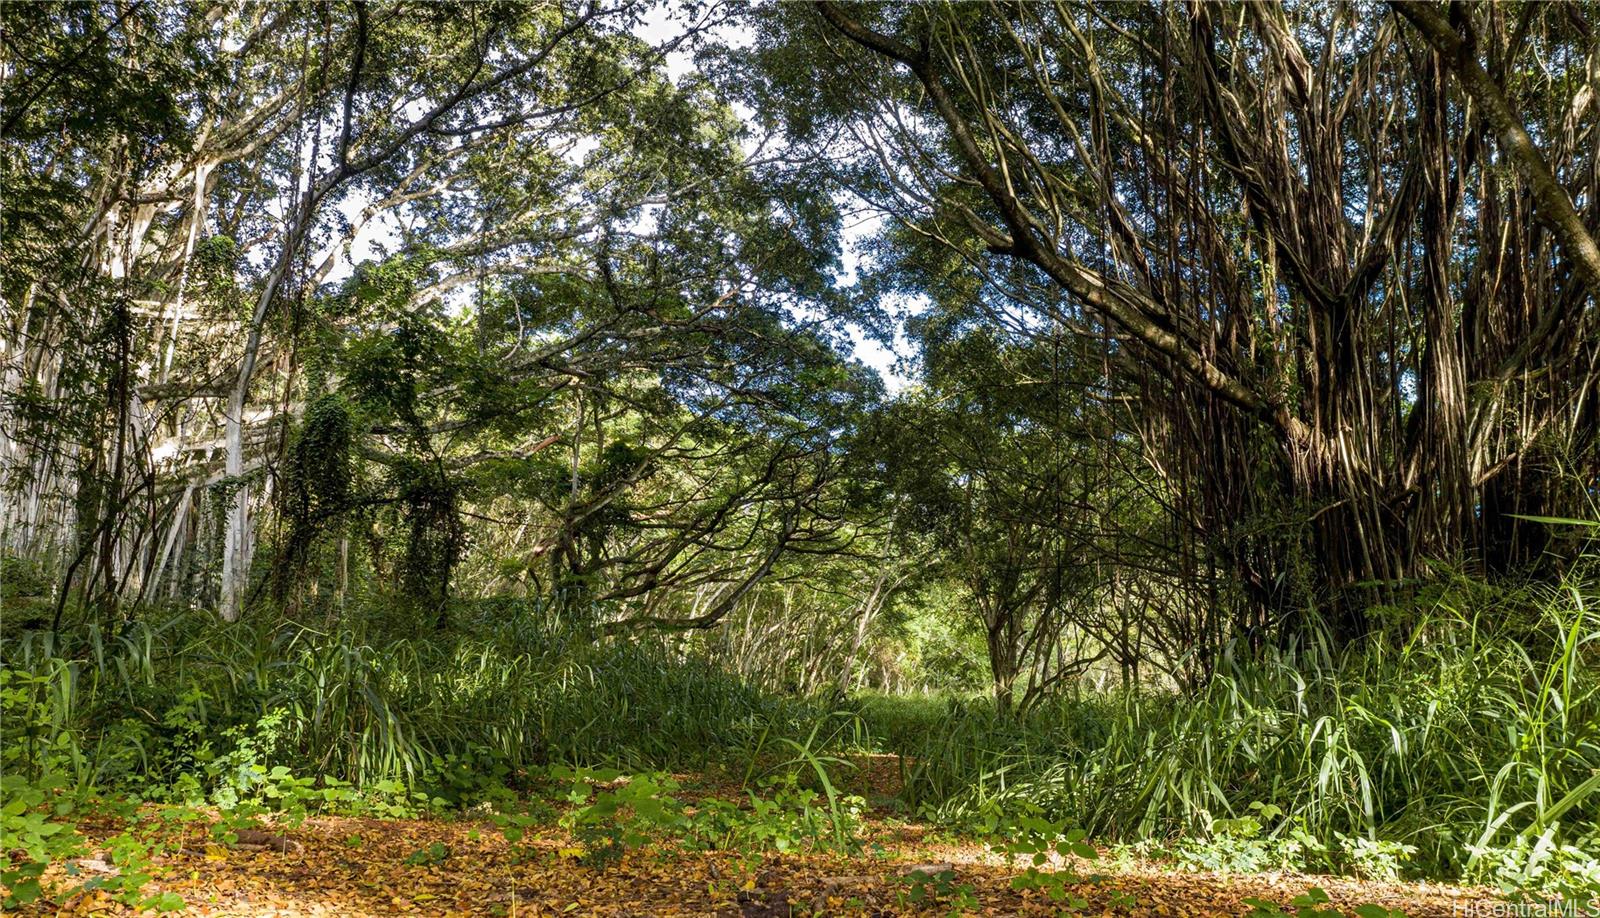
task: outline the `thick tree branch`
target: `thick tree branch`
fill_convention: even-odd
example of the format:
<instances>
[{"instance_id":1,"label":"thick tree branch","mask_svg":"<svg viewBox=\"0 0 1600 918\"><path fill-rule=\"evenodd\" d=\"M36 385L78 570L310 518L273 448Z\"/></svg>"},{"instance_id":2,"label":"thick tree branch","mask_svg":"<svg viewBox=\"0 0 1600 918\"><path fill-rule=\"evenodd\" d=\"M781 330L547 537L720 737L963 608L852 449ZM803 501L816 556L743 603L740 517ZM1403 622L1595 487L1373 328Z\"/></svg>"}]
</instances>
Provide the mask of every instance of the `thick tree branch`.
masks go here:
<instances>
[{"instance_id":1,"label":"thick tree branch","mask_svg":"<svg viewBox=\"0 0 1600 918\"><path fill-rule=\"evenodd\" d=\"M1429 3L1390 1L1391 8L1412 23L1441 57L1446 67L1455 73L1465 92L1477 105L1499 140L1502 148L1529 183L1540 221L1551 231L1591 295L1600 295L1600 247L1585 226L1571 199L1542 156L1502 90L1477 61L1472 48Z\"/></svg>"},{"instance_id":2,"label":"thick tree branch","mask_svg":"<svg viewBox=\"0 0 1600 918\"><path fill-rule=\"evenodd\" d=\"M907 66L923 86L961 155L961 159L999 210L1012 239L1009 253L1034 263L1068 292L1168 358L1221 397L1253 412L1266 413L1270 406L1253 390L1190 347L1175 334L1150 317L1163 313L1141 293L1065 257L1035 234L1035 220L983 152L925 52L893 38L876 33L850 18L836 3L817 2L816 9L829 24L857 44Z\"/></svg>"}]
</instances>

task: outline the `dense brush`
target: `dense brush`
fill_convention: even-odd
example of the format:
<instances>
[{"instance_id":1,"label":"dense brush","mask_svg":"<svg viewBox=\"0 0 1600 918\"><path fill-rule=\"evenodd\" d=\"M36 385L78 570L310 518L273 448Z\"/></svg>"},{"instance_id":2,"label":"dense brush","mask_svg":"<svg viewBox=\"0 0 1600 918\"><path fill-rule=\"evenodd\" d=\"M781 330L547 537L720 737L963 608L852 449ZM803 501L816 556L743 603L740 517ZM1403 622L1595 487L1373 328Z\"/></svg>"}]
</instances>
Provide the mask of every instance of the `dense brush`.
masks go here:
<instances>
[{"instance_id":1,"label":"dense brush","mask_svg":"<svg viewBox=\"0 0 1600 918\"><path fill-rule=\"evenodd\" d=\"M1248 661L1232 660L1192 698L1139 690L1060 697L1015 722L980 704L950 702L938 718L907 714L905 701L865 704L863 711L887 744L910 762L907 794L911 802L955 821L1023 799L1111 838L1134 840L1206 833L1214 819L1247 816L1253 803L1278 807L1317 840L1342 836L1389 840L1418 847L1417 862L1433 873L1455 875L1478 847L1539 836L1558 823L1580 830L1600 818L1600 614L1591 595L1570 588L1542 597L1529 616L1471 615L1443 602L1402 636L1386 634L1338 655L1325 646Z\"/></svg>"},{"instance_id":2,"label":"dense brush","mask_svg":"<svg viewBox=\"0 0 1600 918\"><path fill-rule=\"evenodd\" d=\"M170 785L242 750L255 761L354 782L436 780L442 767L508 774L549 762L677 771L723 764L743 773L801 741L809 754L870 747L903 755L906 805L954 825L977 825L996 814L1035 811L1082 826L1102 838L1129 841L1206 837L1221 823L1268 808L1285 815L1265 830L1334 848L1340 838L1416 846L1415 867L1435 876L1460 876L1483 851L1521 844L1545 851L1600 821L1600 609L1591 593L1570 587L1521 602L1483 605L1442 602L1358 646L1337 651L1323 643L1249 659L1229 657L1206 687L1189 696L1146 687L1060 695L1020 717L1003 715L983 699L868 696L850 703L854 717L831 718L832 703L764 693L665 640L595 642L578 627L532 626L525 616L488 618L458 632L369 639L357 626L323 629L262 619L223 627L200 613L146 619L109 636L90 626L71 647L34 633L8 647L7 744L22 769L64 771L80 786Z\"/></svg>"}]
</instances>

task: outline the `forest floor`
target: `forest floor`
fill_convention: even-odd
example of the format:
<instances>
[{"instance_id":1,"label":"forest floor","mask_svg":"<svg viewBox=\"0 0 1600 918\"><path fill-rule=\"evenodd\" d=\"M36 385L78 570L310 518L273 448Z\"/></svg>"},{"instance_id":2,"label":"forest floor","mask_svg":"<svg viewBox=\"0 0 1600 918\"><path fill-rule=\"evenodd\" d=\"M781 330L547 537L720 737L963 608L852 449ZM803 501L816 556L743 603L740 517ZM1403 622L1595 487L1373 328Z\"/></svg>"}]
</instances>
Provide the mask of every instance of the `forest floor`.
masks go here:
<instances>
[{"instance_id":1,"label":"forest floor","mask_svg":"<svg viewBox=\"0 0 1600 918\"><path fill-rule=\"evenodd\" d=\"M514 847L491 822L464 817L449 820L314 817L283 831L276 844L220 846L198 825L155 861L148 892L172 892L184 897L188 914L240 916L540 916L571 915L772 917L797 915L1072 915L1187 916L1252 914L1251 897L1285 906L1314 888L1326 891L1330 906L1349 914L1359 905L1376 904L1414 917L1504 914L1507 906L1488 890L1427 883L1386 883L1283 873L1228 874L1187 871L1167 863L1120 856L1063 864L1079 877L1062 888L1069 898L1052 900L1039 890L1014 890L1011 880L1023 870L978 842L959 840L876 807L864 818L862 853L851 857L822 853L766 854L754 859L732 851L693 851L666 844L631 849L616 862L600 868L579 863L571 837L553 824L533 830ZM133 913L103 892L84 894L33 914L88 915ZM683 775L685 799L713 794L737 800L736 787ZM80 825L92 843L102 843L119 830L114 823ZM79 860L72 868L80 877L108 867L103 856ZM868 786L876 782L869 767L860 773Z\"/></svg>"}]
</instances>

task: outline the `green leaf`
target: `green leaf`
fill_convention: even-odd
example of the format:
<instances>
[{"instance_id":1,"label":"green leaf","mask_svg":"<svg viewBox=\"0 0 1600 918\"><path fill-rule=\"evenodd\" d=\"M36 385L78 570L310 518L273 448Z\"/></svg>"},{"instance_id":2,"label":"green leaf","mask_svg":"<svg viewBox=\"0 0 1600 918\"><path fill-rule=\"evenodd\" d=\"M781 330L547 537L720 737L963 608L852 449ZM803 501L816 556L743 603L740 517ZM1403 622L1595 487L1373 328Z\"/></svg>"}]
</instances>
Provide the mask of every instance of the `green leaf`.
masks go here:
<instances>
[{"instance_id":1,"label":"green leaf","mask_svg":"<svg viewBox=\"0 0 1600 918\"><path fill-rule=\"evenodd\" d=\"M139 903L139 910L152 910L160 912L169 912L182 910L186 907L186 903L182 896L174 892L165 892L149 897Z\"/></svg>"}]
</instances>

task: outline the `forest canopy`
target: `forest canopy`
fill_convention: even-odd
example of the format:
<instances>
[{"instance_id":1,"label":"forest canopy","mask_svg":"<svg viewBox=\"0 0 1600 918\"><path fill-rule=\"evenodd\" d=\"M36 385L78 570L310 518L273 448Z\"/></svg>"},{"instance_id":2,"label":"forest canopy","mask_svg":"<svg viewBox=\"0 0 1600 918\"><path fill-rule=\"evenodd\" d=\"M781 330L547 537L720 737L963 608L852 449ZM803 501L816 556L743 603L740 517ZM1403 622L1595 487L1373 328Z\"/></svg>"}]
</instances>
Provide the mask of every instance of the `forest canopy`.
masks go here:
<instances>
[{"instance_id":1,"label":"forest canopy","mask_svg":"<svg viewBox=\"0 0 1600 918\"><path fill-rule=\"evenodd\" d=\"M899 799L922 816L994 829L1006 786L1031 810L1116 841L1222 837L1248 811L1266 836L1324 846L1298 866L1360 873L1377 844L1421 874L1551 890L1599 864L1600 692L1593 543L1600 509L1600 10L1590 3L504 2L65 2L7 7L0 58L0 601L7 775L177 799L249 792L212 763L234 756L363 787L394 780L434 789L451 766L510 778L553 766L662 770L743 747L754 770L770 734L795 746L836 799L812 741L858 745L916 762ZM945 731L900 709L906 698L950 707ZM1166 750L1149 785L1125 783L1156 748ZM1268 731L1224 754L1209 742L1243 729Z\"/></svg>"}]
</instances>

